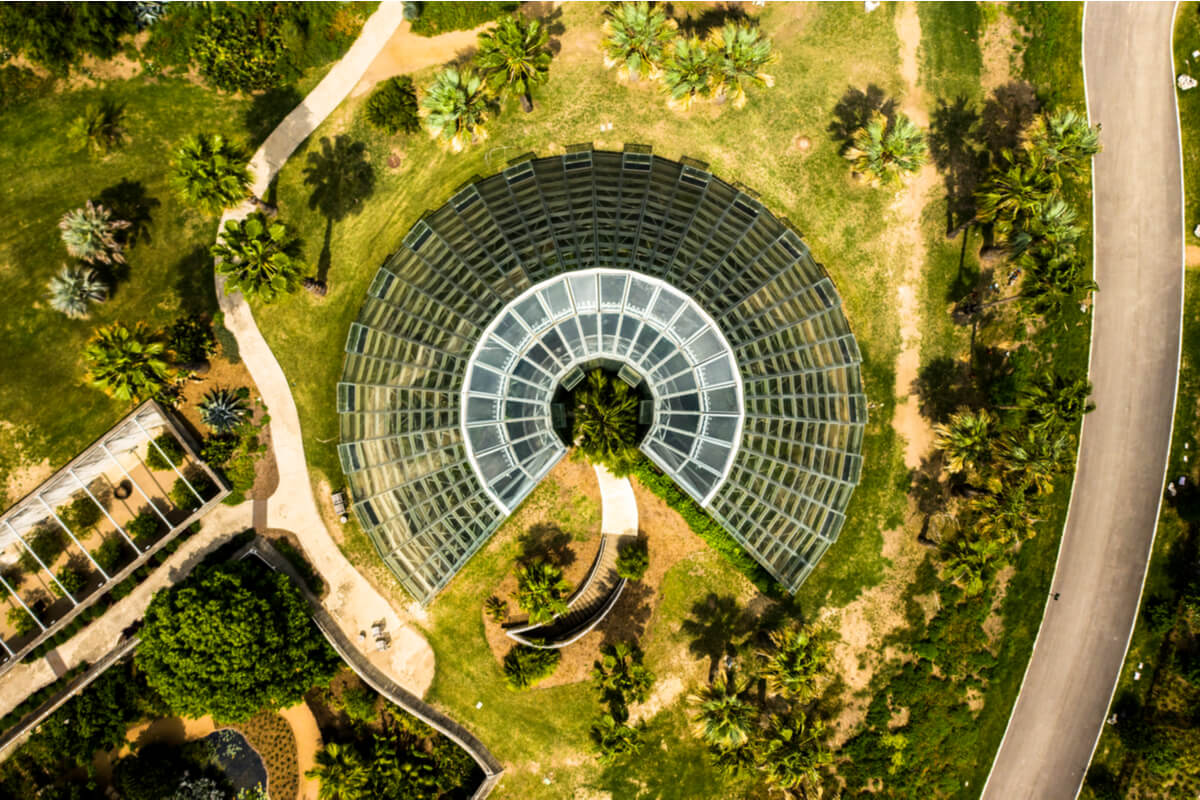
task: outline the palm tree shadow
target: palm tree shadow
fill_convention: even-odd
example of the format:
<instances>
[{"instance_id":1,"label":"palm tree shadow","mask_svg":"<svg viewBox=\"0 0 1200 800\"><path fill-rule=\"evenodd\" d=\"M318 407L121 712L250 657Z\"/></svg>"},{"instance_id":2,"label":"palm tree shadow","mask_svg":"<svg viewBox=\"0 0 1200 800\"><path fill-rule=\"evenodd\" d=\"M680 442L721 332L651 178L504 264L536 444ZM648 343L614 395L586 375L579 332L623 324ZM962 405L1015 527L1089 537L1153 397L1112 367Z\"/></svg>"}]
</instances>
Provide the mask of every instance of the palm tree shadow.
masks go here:
<instances>
[{"instance_id":1,"label":"palm tree shadow","mask_svg":"<svg viewBox=\"0 0 1200 800\"><path fill-rule=\"evenodd\" d=\"M736 23L749 21L750 17L740 5L732 2L706 9L694 16L685 10L683 16L676 16L676 10L668 6L667 13L678 20L679 30L682 35L704 37L714 30L721 28L727 23Z\"/></svg>"},{"instance_id":2,"label":"palm tree shadow","mask_svg":"<svg viewBox=\"0 0 1200 800\"><path fill-rule=\"evenodd\" d=\"M97 197L97 202L110 210L116 218L130 222L132 226L120 234L122 242L126 247L131 247L141 241L149 243L152 239L149 230L152 219L152 211L162 204L159 200L148 195L144 184L139 181L132 181L126 178L102 191Z\"/></svg>"},{"instance_id":3,"label":"palm tree shadow","mask_svg":"<svg viewBox=\"0 0 1200 800\"><path fill-rule=\"evenodd\" d=\"M698 601L692 606L689 618L681 622L681 631L690 637L689 650L695 657L709 658L709 681L716 674L724 656L733 654L734 643L753 629L753 618L742 609L733 596L720 596L710 592L703 600Z\"/></svg>"},{"instance_id":4,"label":"palm tree shadow","mask_svg":"<svg viewBox=\"0 0 1200 800\"><path fill-rule=\"evenodd\" d=\"M895 99L887 96L883 89L871 83L865 91L854 87L849 87L833 109L833 118L827 129L831 139L839 145L840 152L844 152L853 142L854 133L866 124L874 112L880 112L887 118L889 125L893 122L897 106Z\"/></svg>"},{"instance_id":5,"label":"palm tree shadow","mask_svg":"<svg viewBox=\"0 0 1200 800\"><path fill-rule=\"evenodd\" d=\"M929 135L930 151L934 164L943 177L947 194L947 230L949 234L967 225L975 217L975 193L988 165L989 156L980 136L981 115L977 107L962 95L951 102L939 98L931 118Z\"/></svg>"},{"instance_id":6,"label":"palm tree shadow","mask_svg":"<svg viewBox=\"0 0 1200 800\"><path fill-rule=\"evenodd\" d=\"M565 569L575 562L576 557L570 546L572 540L570 535L555 525L547 523L540 523L531 527L519 537L518 542L521 551L520 562L540 559L561 569Z\"/></svg>"},{"instance_id":7,"label":"palm tree shadow","mask_svg":"<svg viewBox=\"0 0 1200 800\"><path fill-rule=\"evenodd\" d=\"M217 309L217 300L215 291L213 258L208 248L199 244L180 258L174 272L178 276L175 287L182 311L188 314L213 314Z\"/></svg>"},{"instance_id":8,"label":"palm tree shadow","mask_svg":"<svg viewBox=\"0 0 1200 800\"><path fill-rule=\"evenodd\" d=\"M322 250L318 262L317 281L324 285L331 267L331 243L333 224L361 211L366 200L373 194L375 187L375 172L369 161L365 143L351 140L347 135L339 135L332 139L324 136L320 142L320 151L308 152L304 172L304 184L311 187L308 206L326 218L326 228Z\"/></svg>"}]
</instances>

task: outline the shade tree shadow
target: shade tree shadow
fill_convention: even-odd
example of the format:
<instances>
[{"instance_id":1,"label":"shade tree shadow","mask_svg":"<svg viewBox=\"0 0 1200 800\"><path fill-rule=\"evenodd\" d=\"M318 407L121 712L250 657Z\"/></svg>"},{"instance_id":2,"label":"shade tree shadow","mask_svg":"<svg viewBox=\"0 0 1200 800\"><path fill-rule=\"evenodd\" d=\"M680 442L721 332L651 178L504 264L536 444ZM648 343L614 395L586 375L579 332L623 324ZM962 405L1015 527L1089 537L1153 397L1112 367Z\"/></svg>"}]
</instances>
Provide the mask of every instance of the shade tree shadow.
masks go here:
<instances>
[{"instance_id":1,"label":"shade tree shadow","mask_svg":"<svg viewBox=\"0 0 1200 800\"><path fill-rule=\"evenodd\" d=\"M654 591L646 583L630 581L626 585L619 599L598 628L603 633L602 647L624 641L637 641L643 636L652 613L650 601Z\"/></svg>"},{"instance_id":2,"label":"shade tree shadow","mask_svg":"<svg viewBox=\"0 0 1200 800\"><path fill-rule=\"evenodd\" d=\"M202 245L198 245L181 257L173 269L176 276L175 291L180 303L181 310L185 313L210 315L217 310L217 300L215 291L213 259L208 248Z\"/></svg>"},{"instance_id":3,"label":"shade tree shadow","mask_svg":"<svg viewBox=\"0 0 1200 800\"><path fill-rule=\"evenodd\" d=\"M294 86L284 86L270 89L252 97L250 105L243 114L242 123L253 142L260 142L266 139L269 135L286 116L302 102L303 97Z\"/></svg>"},{"instance_id":4,"label":"shade tree shadow","mask_svg":"<svg viewBox=\"0 0 1200 800\"><path fill-rule=\"evenodd\" d=\"M529 527L518 539L521 555L519 560L524 562L540 559L563 570L575 562L576 556L571 548L572 536L557 526L549 523L540 523Z\"/></svg>"},{"instance_id":5,"label":"shade tree shadow","mask_svg":"<svg viewBox=\"0 0 1200 800\"><path fill-rule=\"evenodd\" d=\"M322 137L319 150L307 153L304 170L304 183L311 188L308 205L327 219L322 250L318 262L317 281L324 284L331 266L331 242L333 225L351 215L359 213L375 188L375 172L367 157L366 144L338 134L334 139Z\"/></svg>"},{"instance_id":6,"label":"shade tree shadow","mask_svg":"<svg viewBox=\"0 0 1200 800\"><path fill-rule=\"evenodd\" d=\"M117 219L128 221L131 227L119 233L125 246L131 247L142 241L149 243L152 241L149 229L152 222L152 212L162 204L159 200L148 195L144 184L139 181L132 181L126 178L102 191L97 197L97 202L109 209Z\"/></svg>"},{"instance_id":7,"label":"shade tree shadow","mask_svg":"<svg viewBox=\"0 0 1200 800\"><path fill-rule=\"evenodd\" d=\"M981 117L981 139L994 164L1004 150L1014 150L1019 146L1021 132L1032 121L1040 106L1034 87L1026 81L1012 81L995 89L984 105Z\"/></svg>"},{"instance_id":8,"label":"shade tree shadow","mask_svg":"<svg viewBox=\"0 0 1200 800\"><path fill-rule=\"evenodd\" d=\"M840 152L844 152L853 142L854 133L866 124L875 112L881 112L891 122L894 118L897 107L895 99L888 96L880 86L872 84L864 90L850 86L835 106L832 113L833 118L827 129L832 140L838 144Z\"/></svg>"},{"instance_id":9,"label":"shade tree shadow","mask_svg":"<svg viewBox=\"0 0 1200 800\"><path fill-rule=\"evenodd\" d=\"M931 360L920 368L911 388L918 398L920 414L932 424L944 423L958 407L975 405L978 399L971 377L969 364L949 357L940 357Z\"/></svg>"}]
</instances>

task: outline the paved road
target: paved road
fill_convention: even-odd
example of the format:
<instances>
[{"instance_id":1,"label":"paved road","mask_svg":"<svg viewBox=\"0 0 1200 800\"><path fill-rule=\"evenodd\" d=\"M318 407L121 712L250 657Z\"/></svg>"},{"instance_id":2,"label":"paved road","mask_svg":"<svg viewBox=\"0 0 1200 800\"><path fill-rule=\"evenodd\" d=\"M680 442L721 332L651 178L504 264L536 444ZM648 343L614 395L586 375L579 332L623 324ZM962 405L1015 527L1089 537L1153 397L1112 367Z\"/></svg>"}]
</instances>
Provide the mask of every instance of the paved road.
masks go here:
<instances>
[{"instance_id":1,"label":"paved road","mask_svg":"<svg viewBox=\"0 0 1200 800\"><path fill-rule=\"evenodd\" d=\"M1096 296L1091 372L1097 410L1085 418L1071 508L1051 592L1061 593L1058 601L1049 601L1021 693L983 795L988 800L1062 800L1077 796L1124 659L1156 524L1171 430L1179 354L1183 245L1181 180L1170 43L1173 3L1090 3L1085 10L1084 58L1090 114L1102 127L1104 151L1095 160L1096 278L1102 290Z\"/></svg>"}]
</instances>

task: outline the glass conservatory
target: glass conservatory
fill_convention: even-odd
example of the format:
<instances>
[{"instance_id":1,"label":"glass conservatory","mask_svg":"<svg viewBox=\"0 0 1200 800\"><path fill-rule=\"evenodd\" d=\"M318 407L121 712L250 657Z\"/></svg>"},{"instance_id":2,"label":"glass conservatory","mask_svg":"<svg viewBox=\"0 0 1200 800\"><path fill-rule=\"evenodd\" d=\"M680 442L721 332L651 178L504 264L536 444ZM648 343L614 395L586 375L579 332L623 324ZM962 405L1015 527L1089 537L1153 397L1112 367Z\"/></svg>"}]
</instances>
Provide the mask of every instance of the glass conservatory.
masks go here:
<instances>
[{"instance_id":1,"label":"glass conservatory","mask_svg":"<svg viewBox=\"0 0 1200 800\"><path fill-rule=\"evenodd\" d=\"M339 454L359 519L388 565L418 601L429 602L566 452L559 398L595 366L603 366L640 391L641 451L692 497L785 586L794 592L836 538L859 473L866 408L859 368L860 355L831 280L792 228L765 209L752 194L713 177L700 163L668 161L637 148L617 153L580 148L559 157L519 160L499 174L462 187L447 204L421 218L375 276L357 321L350 328L338 400L341 423Z\"/></svg>"}]
</instances>

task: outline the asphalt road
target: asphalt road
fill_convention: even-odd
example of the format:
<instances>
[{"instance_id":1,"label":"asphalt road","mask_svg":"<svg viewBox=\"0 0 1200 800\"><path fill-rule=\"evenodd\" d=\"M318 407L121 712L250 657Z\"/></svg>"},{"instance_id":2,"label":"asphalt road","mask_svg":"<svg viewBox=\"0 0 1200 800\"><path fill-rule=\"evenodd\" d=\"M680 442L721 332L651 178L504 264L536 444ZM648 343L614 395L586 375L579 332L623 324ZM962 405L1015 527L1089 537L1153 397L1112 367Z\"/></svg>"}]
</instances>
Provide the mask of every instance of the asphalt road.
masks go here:
<instances>
[{"instance_id":1,"label":"asphalt road","mask_svg":"<svg viewBox=\"0 0 1200 800\"><path fill-rule=\"evenodd\" d=\"M1103 152L1095 158L1094 175L1097 292L1090 373L1097 410L1085 417L1071 507L1051 592L1060 595L1049 602L1018 701L982 796L988 800L1068 800L1077 796L1123 663L1155 529L1171 432L1179 353L1183 246L1181 177L1170 43L1173 3L1087 3L1085 13L1084 62L1091 118L1102 125Z\"/></svg>"}]
</instances>

